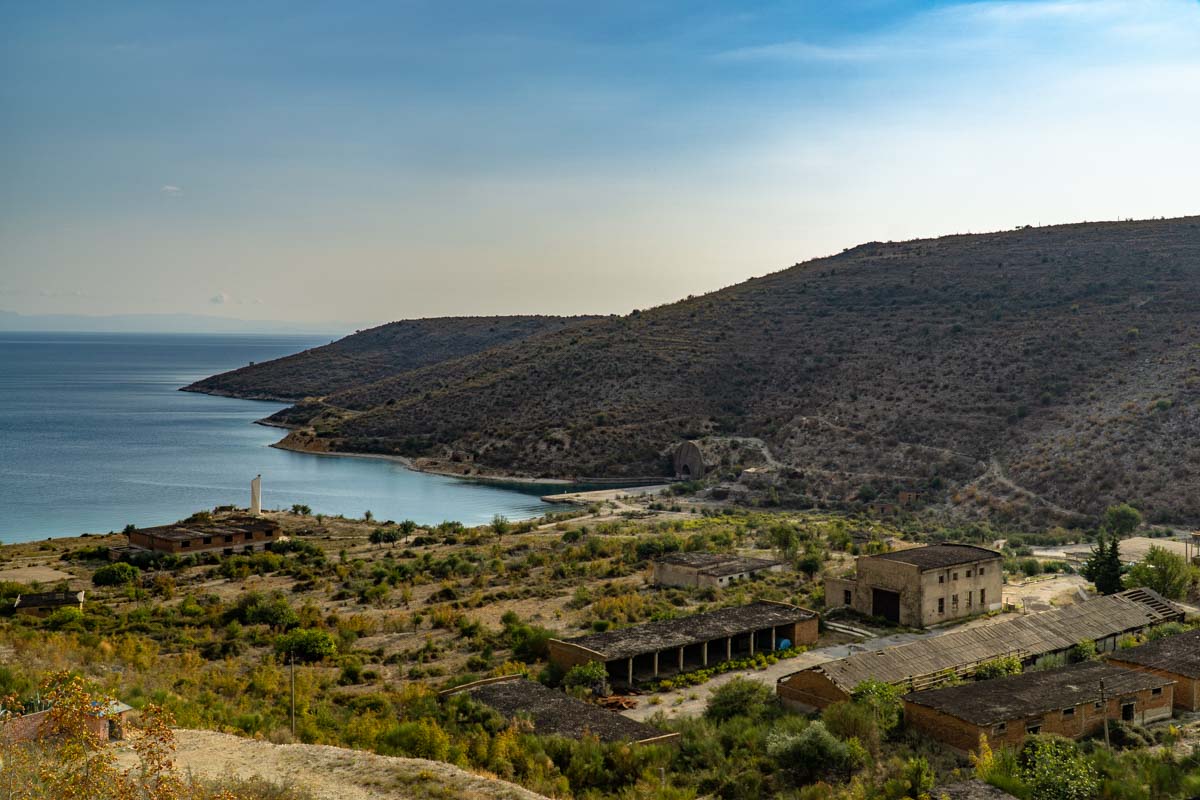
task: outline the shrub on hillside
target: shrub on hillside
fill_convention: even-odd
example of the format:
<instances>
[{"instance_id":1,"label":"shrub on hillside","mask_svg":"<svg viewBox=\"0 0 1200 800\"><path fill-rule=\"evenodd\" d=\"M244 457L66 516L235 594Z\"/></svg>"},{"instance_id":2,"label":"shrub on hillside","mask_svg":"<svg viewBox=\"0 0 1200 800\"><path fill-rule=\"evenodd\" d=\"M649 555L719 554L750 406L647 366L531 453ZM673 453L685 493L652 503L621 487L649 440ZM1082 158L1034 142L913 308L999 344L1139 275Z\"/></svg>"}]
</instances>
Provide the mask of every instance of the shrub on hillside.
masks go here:
<instances>
[{"instance_id":1,"label":"shrub on hillside","mask_svg":"<svg viewBox=\"0 0 1200 800\"><path fill-rule=\"evenodd\" d=\"M127 584L136 580L140 575L140 569L130 564L119 562L102 566L93 574L92 581L95 586L115 586Z\"/></svg>"}]
</instances>

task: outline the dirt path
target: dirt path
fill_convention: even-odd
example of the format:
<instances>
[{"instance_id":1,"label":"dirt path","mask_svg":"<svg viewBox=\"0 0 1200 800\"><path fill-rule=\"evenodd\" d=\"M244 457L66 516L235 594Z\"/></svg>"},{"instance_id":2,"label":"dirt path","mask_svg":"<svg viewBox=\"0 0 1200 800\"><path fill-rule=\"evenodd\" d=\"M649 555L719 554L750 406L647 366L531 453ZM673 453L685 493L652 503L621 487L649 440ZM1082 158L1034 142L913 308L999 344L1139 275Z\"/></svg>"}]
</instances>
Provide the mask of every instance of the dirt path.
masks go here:
<instances>
[{"instance_id":1,"label":"dirt path","mask_svg":"<svg viewBox=\"0 0 1200 800\"><path fill-rule=\"evenodd\" d=\"M506 782L473 774L448 764L425 760L380 756L360 751L320 745L278 745L216 732L180 729L176 731L177 742L176 763L181 772L207 778L233 775L245 778L256 777L306 788L318 800L424 800L429 797L466 800L547 800L541 796ZM132 751L126 743L121 746L120 761L124 767L137 763Z\"/></svg>"}]
</instances>

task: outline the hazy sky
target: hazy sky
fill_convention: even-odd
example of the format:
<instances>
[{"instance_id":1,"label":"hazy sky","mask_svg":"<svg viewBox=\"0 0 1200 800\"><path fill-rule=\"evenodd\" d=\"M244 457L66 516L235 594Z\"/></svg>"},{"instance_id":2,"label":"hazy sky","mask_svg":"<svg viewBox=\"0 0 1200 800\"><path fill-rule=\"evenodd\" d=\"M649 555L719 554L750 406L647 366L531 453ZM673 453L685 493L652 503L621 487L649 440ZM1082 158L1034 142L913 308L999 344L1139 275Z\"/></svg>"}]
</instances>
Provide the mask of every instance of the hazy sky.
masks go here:
<instances>
[{"instance_id":1,"label":"hazy sky","mask_svg":"<svg viewBox=\"0 0 1200 800\"><path fill-rule=\"evenodd\" d=\"M301 2L65 3L0 0L0 308L30 313L190 312L266 319L371 321L446 314L625 312L706 291L862 242L1068 221L1200 214L1200 3L1195 0L978 2L551 2L539 3Z\"/></svg>"}]
</instances>

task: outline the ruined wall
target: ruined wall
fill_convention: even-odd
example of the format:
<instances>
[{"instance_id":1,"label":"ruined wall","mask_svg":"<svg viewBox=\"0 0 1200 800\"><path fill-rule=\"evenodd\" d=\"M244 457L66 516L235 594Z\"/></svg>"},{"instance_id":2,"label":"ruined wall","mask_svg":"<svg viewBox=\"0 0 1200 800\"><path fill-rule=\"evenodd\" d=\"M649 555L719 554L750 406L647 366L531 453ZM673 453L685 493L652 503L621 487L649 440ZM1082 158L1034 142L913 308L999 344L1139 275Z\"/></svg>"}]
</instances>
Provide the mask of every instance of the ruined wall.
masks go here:
<instances>
[{"instance_id":1,"label":"ruined wall","mask_svg":"<svg viewBox=\"0 0 1200 800\"><path fill-rule=\"evenodd\" d=\"M924 571L921 576L921 588L922 600L919 611L922 626L971 616L1002 608L1003 571L1001 559L957 565L949 568ZM939 612L939 599L943 601L943 612Z\"/></svg>"},{"instance_id":2,"label":"ruined wall","mask_svg":"<svg viewBox=\"0 0 1200 800\"><path fill-rule=\"evenodd\" d=\"M849 695L836 686L827 676L813 669L798 672L784 678L776 684L776 692L782 703L786 706L803 710L810 708L821 709L834 703L849 700Z\"/></svg>"}]
</instances>

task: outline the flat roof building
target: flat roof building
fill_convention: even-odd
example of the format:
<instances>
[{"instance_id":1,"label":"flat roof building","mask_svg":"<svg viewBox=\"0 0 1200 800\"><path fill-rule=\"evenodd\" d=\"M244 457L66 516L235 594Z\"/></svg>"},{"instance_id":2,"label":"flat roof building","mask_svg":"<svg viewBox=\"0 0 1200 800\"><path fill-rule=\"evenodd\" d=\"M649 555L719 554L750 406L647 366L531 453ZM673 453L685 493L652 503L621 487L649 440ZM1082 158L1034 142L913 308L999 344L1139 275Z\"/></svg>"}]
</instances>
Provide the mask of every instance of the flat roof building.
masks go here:
<instances>
[{"instance_id":1,"label":"flat roof building","mask_svg":"<svg viewBox=\"0 0 1200 800\"><path fill-rule=\"evenodd\" d=\"M506 676L482 680L444 691L441 696L466 694L510 720L528 718L535 734L554 735L578 739L590 734L603 742L671 743L679 738L679 733L668 733L589 703L520 676Z\"/></svg>"},{"instance_id":2,"label":"flat roof building","mask_svg":"<svg viewBox=\"0 0 1200 800\"><path fill-rule=\"evenodd\" d=\"M549 640L549 659L564 671L576 665L596 661L605 663L612 684L632 687L638 683L765 651L773 651L787 646L810 645L817 641L819 616L813 611L786 603L761 601L746 605L719 609L676 619L658 621L562 640Z\"/></svg>"},{"instance_id":3,"label":"flat roof building","mask_svg":"<svg viewBox=\"0 0 1200 800\"><path fill-rule=\"evenodd\" d=\"M981 734L994 746L1018 747L1027 734L1050 733L1076 739L1101 731L1106 720L1143 724L1171 717L1173 681L1153 674L1124 669L1104 662L1088 662L1070 666L906 694L903 698L906 725L964 753L978 747Z\"/></svg>"},{"instance_id":4,"label":"flat roof building","mask_svg":"<svg viewBox=\"0 0 1200 800\"><path fill-rule=\"evenodd\" d=\"M704 588L719 588L741 580L746 580L760 573L782 571L784 564L779 560L745 557L730 553L710 553L693 552L670 554L653 561L653 581L656 585Z\"/></svg>"},{"instance_id":5,"label":"flat roof building","mask_svg":"<svg viewBox=\"0 0 1200 800\"><path fill-rule=\"evenodd\" d=\"M950 677L971 678L980 664L1011 655L1025 664L1035 664L1068 651L1082 640L1093 640L1099 652L1115 651L1119 638L1159 623L1183 619L1183 610L1148 589L1137 589L1043 612L1015 616L975 627L953 631L882 650L858 653L784 676L777 684L777 693L787 705L818 708L849 699L856 686L867 680L876 680L915 691L936 686Z\"/></svg>"},{"instance_id":6,"label":"flat roof building","mask_svg":"<svg viewBox=\"0 0 1200 800\"><path fill-rule=\"evenodd\" d=\"M29 593L18 595L14 602L14 608L17 613L33 616L44 617L63 607L75 607L82 611L85 599L85 592L56 591L41 593Z\"/></svg>"},{"instance_id":7,"label":"flat roof building","mask_svg":"<svg viewBox=\"0 0 1200 800\"><path fill-rule=\"evenodd\" d=\"M1140 646L1116 651L1108 656L1108 661L1118 666L1152 673L1176 682L1174 690L1174 703L1176 708L1191 711L1200 711L1200 628L1182 634L1167 636Z\"/></svg>"},{"instance_id":8,"label":"flat roof building","mask_svg":"<svg viewBox=\"0 0 1200 800\"><path fill-rule=\"evenodd\" d=\"M128 534L130 548L155 552L181 555L190 553L221 552L228 555L240 552L249 552L265 549L266 545L279 538L281 531L280 525L272 519L247 515L240 515L197 524L179 524L137 529Z\"/></svg>"},{"instance_id":9,"label":"flat roof building","mask_svg":"<svg viewBox=\"0 0 1200 800\"><path fill-rule=\"evenodd\" d=\"M995 551L968 544L935 544L857 558L855 577L828 577L825 582L826 608L848 607L862 614L913 627L922 627L1000 609L1003 580L1003 556Z\"/></svg>"}]
</instances>

